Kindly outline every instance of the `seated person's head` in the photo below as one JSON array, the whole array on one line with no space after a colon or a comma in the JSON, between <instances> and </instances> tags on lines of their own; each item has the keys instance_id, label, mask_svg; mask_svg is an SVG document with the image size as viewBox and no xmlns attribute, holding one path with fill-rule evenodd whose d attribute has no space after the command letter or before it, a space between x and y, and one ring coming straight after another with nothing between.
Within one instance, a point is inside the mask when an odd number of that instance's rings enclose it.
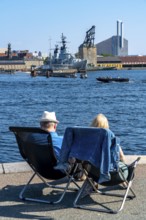
<instances>
[{"instance_id":1,"label":"seated person's head","mask_svg":"<svg viewBox=\"0 0 146 220\"><path fill-rule=\"evenodd\" d=\"M56 131L57 123L51 122L40 122L40 125L41 129L42 129L46 131Z\"/></svg>"},{"instance_id":2,"label":"seated person's head","mask_svg":"<svg viewBox=\"0 0 146 220\"><path fill-rule=\"evenodd\" d=\"M56 117L55 112L50 112L44 111L42 116L40 120L40 125L43 130L48 131L56 131L57 124L60 122L56 119Z\"/></svg>"},{"instance_id":3,"label":"seated person's head","mask_svg":"<svg viewBox=\"0 0 146 220\"><path fill-rule=\"evenodd\" d=\"M98 114L93 120L90 126L93 127L106 128L104 129L109 128L109 126L108 119L104 116L106 115L100 114Z\"/></svg>"}]
</instances>

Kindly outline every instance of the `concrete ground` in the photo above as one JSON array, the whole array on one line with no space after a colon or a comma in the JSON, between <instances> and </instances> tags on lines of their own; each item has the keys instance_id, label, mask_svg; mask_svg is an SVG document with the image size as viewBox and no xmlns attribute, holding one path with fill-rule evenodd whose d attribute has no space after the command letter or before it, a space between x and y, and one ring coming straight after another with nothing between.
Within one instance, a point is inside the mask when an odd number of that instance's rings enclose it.
<instances>
[{"instance_id":1,"label":"concrete ground","mask_svg":"<svg viewBox=\"0 0 146 220\"><path fill-rule=\"evenodd\" d=\"M137 196L135 199L126 201L124 209L120 213L116 214L109 214L92 211L78 209L73 207L73 202L76 196L76 192L70 191L67 192L65 197L61 203L55 205L47 204L43 204L19 200L19 193L32 174L32 172L28 165L25 162L0 164L0 220L5 219L34 219L39 220L43 219L52 220L83 220L81 219L88 220L115 220L133 220L146 219L146 157L143 156L136 169L135 179L134 179L132 187ZM27 195L44 196L42 197L47 198L50 191L47 187L42 184L40 180L36 177L33 183L33 189L31 186L31 191L28 191ZM99 199L98 194L92 198L88 196L84 198L87 201L95 200ZM127 162L133 161L137 156L127 156ZM100 202L106 203L107 201L104 196L100 197ZM111 206L114 207L118 204L119 198L116 202L112 203ZM54 189L54 196L57 196L57 191ZM121 193L124 190L119 189Z\"/></svg>"}]
</instances>

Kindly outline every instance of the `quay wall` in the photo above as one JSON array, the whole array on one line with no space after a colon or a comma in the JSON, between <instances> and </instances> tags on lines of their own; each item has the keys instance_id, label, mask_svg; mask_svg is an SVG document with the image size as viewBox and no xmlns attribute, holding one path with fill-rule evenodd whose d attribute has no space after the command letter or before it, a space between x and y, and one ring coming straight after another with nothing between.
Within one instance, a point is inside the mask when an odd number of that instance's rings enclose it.
<instances>
[{"instance_id":1,"label":"quay wall","mask_svg":"<svg viewBox=\"0 0 146 220\"><path fill-rule=\"evenodd\" d=\"M17 71L15 70L19 71L17 70L22 71L20 70L25 71L29 71L31 70L31 66L33 65L35 66L39 66L43 65L43 60L20 60L16 61L12 60L8 61L10 60L1 61L0 59L0 72L3 71L8 71L12 70Z\"/></svg>"},{"instance_id":2,"label":"quay wall","mask_svg":"<svg viewBox=\"0 0 146 220\"><path fill-rule=\"evenodd\" d=\"M28 172L32 171L32 170L28 164L24 161L23 162L19 162L7 163L1 163L0 166L0 174L4 174L24 172ZM125 156L126 160L127 165L128 164L132 163L136 158L137 160L137 157L141 157L141 158L138 164L146 164L146 156L142 155L127 155Z\"/></svg>"}]
</instances>

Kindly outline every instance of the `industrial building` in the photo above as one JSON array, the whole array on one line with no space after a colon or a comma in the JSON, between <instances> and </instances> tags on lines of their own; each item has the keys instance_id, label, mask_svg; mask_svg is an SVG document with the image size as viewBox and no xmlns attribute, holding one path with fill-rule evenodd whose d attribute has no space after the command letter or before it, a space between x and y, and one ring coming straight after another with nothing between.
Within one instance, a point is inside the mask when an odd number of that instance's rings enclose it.
<instances>
[{"instance_id":1,"label":"industrial building","mask_svg":"<svg viewBox=\"0 0 146 220\"><path fill-rule=\"evenodd\" d=\"M128 56L128 40L126 40L123 36L123 22L118 20L117 23L117 35L103 41L97 44L96 43L97 53L98 55L102 55L117 56Z\"/></svg>"}]
</instances>

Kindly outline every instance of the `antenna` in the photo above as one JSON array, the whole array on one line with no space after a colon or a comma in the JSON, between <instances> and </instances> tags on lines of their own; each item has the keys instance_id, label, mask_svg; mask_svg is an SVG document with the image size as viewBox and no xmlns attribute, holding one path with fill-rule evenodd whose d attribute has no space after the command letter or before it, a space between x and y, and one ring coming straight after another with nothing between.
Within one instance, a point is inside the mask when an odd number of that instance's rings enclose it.
<instances>
[{"instance_id":1,"label":"antenna","mask_svg":"<svg viewBox=\"0 0 146 220\"><path fill-rule=\"evenodd\" d=\"M48 60L51 66L52 60L51 47L51 40L52 40L50 36L49 39L49 53Z\"/></svg>"},{"instance_id":2,"label":"antenna","mask_svg":"<svg viewBox=\"0 0 146 220\"><path fill-rule=\"evenodd\" d=\"M52 40L50 36L49 38L49 56L51 59L51 40Z\"/></svg>"}]
</instances>

